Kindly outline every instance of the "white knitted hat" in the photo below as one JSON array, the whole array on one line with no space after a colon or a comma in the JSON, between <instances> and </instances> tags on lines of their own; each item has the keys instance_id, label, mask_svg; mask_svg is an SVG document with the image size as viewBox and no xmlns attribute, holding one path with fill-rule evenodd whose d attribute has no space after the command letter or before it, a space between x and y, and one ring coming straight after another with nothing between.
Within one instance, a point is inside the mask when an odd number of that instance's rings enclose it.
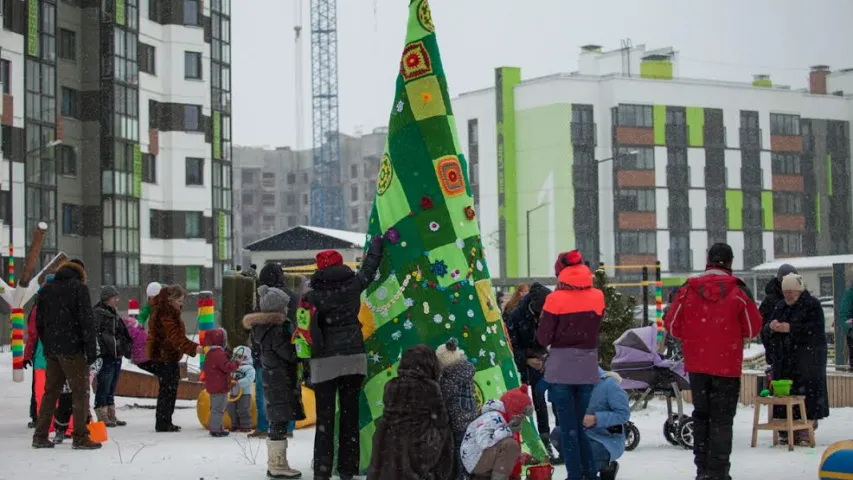
<instances>
[{"instance_id":1,"label":"white knitted hat","mask_svg":"<svg viewBox=\"0 0 853 480\"><path fill-rule=\"evenodd\" d=\"M157 282L153 282L149 283L146 289L146 296L149 298L155 297L159 293L162 288L161 284Z\"/></svg>"},{"instance_id":2,"label":"white knitted hat","mask_svg":"<svg viewBox=\"0 0 853 480\"><path fill-rule=\"evenodd\" d=\"M801 292L805 290L805 285L803 279L800 275L793 273L789 273L782 278L781 285L783 291L799 291Z\"/></svg>"},{"instance_id":3,"label":"white knitted hat","mask_svg":"<svg viewBox=\"0 0 853 480\"><path fill-rule=\"evenodd\" d=\"M437 348L436 353L440 367L443 370L451 366L467 360L464 351L458 348L458 341L454 338L452 338Z\"/></svg>"}]
</instances>

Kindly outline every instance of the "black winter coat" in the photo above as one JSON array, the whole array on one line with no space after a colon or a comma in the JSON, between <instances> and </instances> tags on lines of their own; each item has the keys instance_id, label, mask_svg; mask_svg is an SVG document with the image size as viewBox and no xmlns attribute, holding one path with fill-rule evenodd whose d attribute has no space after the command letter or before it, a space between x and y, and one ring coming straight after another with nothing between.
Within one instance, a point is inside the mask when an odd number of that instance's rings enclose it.
<instances>
[{"instance_id":1,"label":"black winter coat","mask_svg":"<svg viewBox=\"0 0 853 480\"><path fill-rule=\"evenodd\" d=\"M55 275L53 281L46 284L37 299L36 327L46 356L70 355L83 354L90 365L98 358L98 344L94 322L94 315L88 289L86 285L86 272L79 264L69 262L62 265Z\"/></svg>"},{"instance_id":2,"label":"black winter coat","mask_svg":"<svg viewBox=\"0 0 853 480\"><path fill-rule=\"evenodd\" d=\"M292 329L284 314L278 313L259 312L246 315L243 320L244 327L251 330L253 341L259 351L262 368L262 378L267 416L271 423L281 424L306 419L301 399L301 387L298 375L299 361L289 333Z\"/></svg>"},{"instance_id":3,"label":"black winter coat","mask_svg":"<svg viewBox=\"0 0 853 480\"><path fill-rule=\"evenodd\" d=\"M474 391L474 379L477 369L467 360L452 365L444 369L439 379L439 383L447 410L454 441L454 456L456 457L457 469L456 480L466 480L471 478L461 462L460 452L463 439L468 426L480 415Z\"/></svg>"},{"instance_id":4,"label":"black winter coat","mask_svg":"<svg viewBox=\"0 0 853 480\"><path fill-rule=\"evenodd\" d=\"M280 265L275 263L268 263L262 268L258 277L259 285L264 285L271 288L276 288L281 290L287 294L289 298L287 318L289 320L291 329L296 325L296 320L295 316L300 298L297 294L289 290L285 285L285 277ZM253 365L256 368L262 368L260 347L255 341L254 336L251 336ZM259 300L255 304L259 304Z\"/></svg>"},{"instance_id":5,"label":"black winter coat","mask_svg":"<svg viewBox=\"0 0 853 480\"><path fill-rule=\"evenodd\" d=\"M544 357L547 353L547 349L541 346L536 339L539 318L547 295L552 292L546 287L538 283L533 283L529 292L509 315L507 323L507 327L511 342L515 363L520 374L522 383L528 383L529 379L527 361L530 358Z\"/></svg>"},{"instance_id":6,"label":"black winter coat","mask_svg":"<svg viewBox=\"0 0 853 480\"><path fill-rule=\"evenodd\" d=\"M768 364L773 365L775 361L775 355L778 350L783 348L780 344L784 338L779 336L771 337L772 330L769 329L769 323L773 320L772 315L778 304L784 300L784 297L781 286L781 280L774 278L765 285L765 296L758 308L763 320L763 327L761 337L761 341L765 348L765 357Z\"/></svg>"},{"instance_id":7,"label":"black winter coat","mask_svg":"<svg viewBox=\"0 0 853 480\"><path fill-rule=\"evenodd\" d=\"M346 265L338 265L317 270L313 275L311 281L311 290L306 296L307 301L317 308L317 321L311 323L312 358L320 358L344 355L360 354L365 352L361 328L358 316L361 306L361 294L372 282L380 263L382 254L382 242L374 242L368 250L359 270L356 272Z\"/></svg>"},{"instance_id":8,"label":"black winter coat","mask_svg":"<svg viewBox=\"0 0 853 480\"><path fill-rule=\"evenodd\" d=\"M132 340L129 332L123 320L114 308L100 301L94 308L95 320L95 327L99 344L101 357L112 359L116 359L124 357L130 358L132 350Z\"/></svg>"},{"instance_id":9,"label":"black winter coat","mask_svg":"<svg viewBox=\"0 0 853 480\"><path fill-rule=\"evenodd\" d=\"M455 458L453 438L446 409L438 382L439 366L435 352L426 345L418 345L408 350L401 358L398 369L398 377L390 380L385 386L383 417L378 420L376 432L373 436L373 452L366 480L450 480L456 477L457 462L450 460Z\"/></svg>"},{"instance_id":10,"label":"black winter coat","mask_svg":"<svg viewBox=\"0 0 853 480\"><path fill-rule=\"evenodd\" d=\"M827 354L827 344L824 313L820 302L806 290L794 305L789 306L783 301L778 303L771 315L771 319L790 324L790 333L773 332L767 323L763 329L763 333L780 348L774 353L775 357L772 371L773 379L788 379L793 381L791 395L805 395L807 415L809 419L820 419L829 416L827 385L826 380Z\"/></svg>"}]
</instances>

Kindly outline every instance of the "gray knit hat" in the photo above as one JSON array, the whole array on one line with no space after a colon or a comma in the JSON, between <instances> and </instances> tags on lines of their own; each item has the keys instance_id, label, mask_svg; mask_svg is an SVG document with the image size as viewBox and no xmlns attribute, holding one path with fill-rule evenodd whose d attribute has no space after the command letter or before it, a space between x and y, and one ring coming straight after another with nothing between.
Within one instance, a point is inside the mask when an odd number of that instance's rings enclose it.
<instances>
[{"instance_id":1,"label":"gray knit hat","mask_svg":"<svg viewBox=\"0 0 853 480\"><path fill-rule=\"evenodd\" d=\"M288 310L288 306L291 298L282 290L264 285L258 288L259 300L259 307L262 312L269 312L286 314Z\"/></svg>"},{"instance_id":2,"label":"gray knit hat","mask_svg":"<svg viewBox=\"0 0 853 480\"><path fill-rule=\"evenodd\" d=\"M100 292L100 301L105 302L111 298L120 296L118 289L115 287L110 285L106 285L101 287Z\"/></svg>"}]
</instances>

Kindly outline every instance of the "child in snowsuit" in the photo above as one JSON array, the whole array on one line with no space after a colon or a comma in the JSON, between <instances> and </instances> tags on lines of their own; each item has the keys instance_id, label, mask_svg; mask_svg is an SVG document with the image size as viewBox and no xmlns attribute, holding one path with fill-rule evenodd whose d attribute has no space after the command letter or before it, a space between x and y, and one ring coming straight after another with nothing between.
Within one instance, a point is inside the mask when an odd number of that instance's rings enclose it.
<instances>
[{"instance_id":1,"label":"child in snowsuit","mask_svg":"<svg viewBox=\"0 0 853 480\"><path fill-rule=\"evenodd\" d=\"M236 348L232 357L234 361L240 364L232 374L233 379L231 393L232 398L240 397L235 401L229 402L227 410L232 424L232 431L245 433L252 432L252 418L251 414L252 394L252 386L255 381L255 374L250 347L242 346Z\"/></svg>"},{"instance_id":2,"label":"child in snowsuit","mask_svg":"<svg viewBox=\"0 0 853 480\"><path fill-rule=\"evenodd\" d=\"M135 318L128 316L123 319L132 340L131 361L138 367L143 370L153 374L153 367L147 354L146 343L148 335L144 326Z\"/></svg>"},{"instance_id":3,"label":"child in snowsuit","mask_svg":"<svg viewBox=\"0 0 853 480\"><path fill-rule=\"evenodd\" d=\"M209 348L203 367L205 378L205 387L210 397L210 408L209 427L210 435L214 437L223 437L230 433L224 429L223 419L228 403L228 393L231 382L231 375L239 366L239 362L231 360L225 349L226 339L226 331L220 327L207 332L204 341L205 346ZM233 428L235 418L231 417Z\"/></svg>"},{"instance_id":4,"label":"child in snowsuit","mask_svg":"<svg viewBox=\"0 0 853 480\"><path fill-rule=\"evenodd\" d=\"M390 480L407 479L430 480L451 480L456 478L456 464L453 453L454 446L450 424L438 381L440 367L434 350L426 345L418 345L404 352L399 363L397 378L393 378L386 384L384 394L384 412L373 438L373 452L367 476L368 480Z\"/></svg>"},{"instance_id":5,"label":"child in snowsuit","mask_svg":"<svg viewBox=\"0 0 853 480\"><path fill-rule=\"evenodd\" d=\"M475 479L508 480L521 480L521 465L535 463L530 456L522 453L519 432L525 418L533 414L533 407L527 385L523 385L504 394L500 400L490 400L483 406L481 415L469 425L462 443L461 456L464 467Z\"/></svg>"},{"instance_id":6,"label":"child in snowsuit","mask_svg":"<svg viewBox=\"0 0 853 480\"><path fill-rule=\"evenodd\" d=\"M290 296L282 290L263 285L258 289L259 297L259 312L246 315L243 319L244 328L250 329L257 355L262 365L262 378L256 379L256 389L262 387L264 392L266 413L270 423L267 442L268 462L267 474L269 478L280 479L290 479L301 478L301 472L290 467L287 456L289 426L293 420L301 420L305 418L304 410L301 401L301 389L298 376L298 359L295 348L291 342L291 329L287 315Z\"/></svg>"},{"instance_id":7,"label":"child in snowsuit","mask_svg":"<svg viewBox=\"0 0 853 480\"><path fill-rule=\"evenodd\" d=\"M454 439L454 455L457 461L457 480L468 480L470 476L463 467L459 453L465 433L468 427L479 415L474 392L474 378L476 371L473 365L467 359L464 352L458 348L458 343L457 339L452 339L439 347L436 352L441 371L439 382L443 398L447 408Z\"/></svg>"}]
</instances>

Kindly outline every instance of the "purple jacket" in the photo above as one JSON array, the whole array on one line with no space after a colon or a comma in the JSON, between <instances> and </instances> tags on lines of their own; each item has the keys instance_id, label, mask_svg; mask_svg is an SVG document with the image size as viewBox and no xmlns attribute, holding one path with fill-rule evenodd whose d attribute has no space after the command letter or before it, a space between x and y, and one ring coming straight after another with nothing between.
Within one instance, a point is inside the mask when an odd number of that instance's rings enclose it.
<instances>
[{"instance_id":1,"label":"purple jacket","mask_svg":"<svg viewBox=\"0 0 853 480\"><path fill-rule=\"evenodd\" d=\"M132 341L132 348L131 357L132 363L139 365L149 361L146 349L146 343L148 335L144 326L135 319L131 317L124 317L124 321L130 334Z\"/></svg>"},{"instance_id":2,"label":"purple jacket","mask_svg":"<svg viewBox=\"0 0 853 480\"><path fill-rule=\"evenodd\" d=\"M559 273L557 290L547 296L540 319L537 334L537 340L540 345L550 348L545 367L545 381L554 384L579 385L599 383L598 358L598 338L605 307L603 292L593 287L591 271L583 264L567 266Z\"/></svg>"}]
</instances>

